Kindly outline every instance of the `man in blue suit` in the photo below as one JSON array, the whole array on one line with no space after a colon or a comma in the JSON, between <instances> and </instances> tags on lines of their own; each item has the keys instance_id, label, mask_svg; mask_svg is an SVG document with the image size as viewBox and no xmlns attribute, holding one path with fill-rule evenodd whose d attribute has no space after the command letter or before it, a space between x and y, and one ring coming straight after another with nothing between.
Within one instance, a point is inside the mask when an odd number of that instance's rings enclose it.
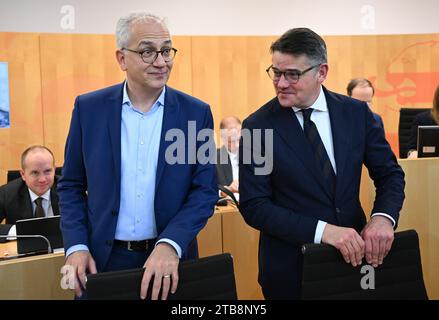
<instances>
[{"instance_id":1,"label":"man in blue suit","mask_svg":"<svg viewBox=\"0 0 439 320\"><path fill-rule=\"evenodd\" d=\"M60 199L61 225L67 257L66 263L76 276L74 282L76 295L80 297L86 285L86 273L145 267L139 295L145 299L148 287L152 287L151 299L166 299L169 291L173 292L177 289L179 259L196 258L198 254L196 240L197 235L212 214L218 197L215 167L212 160L204 164L194 157L199 149L207 143L213 143L211 157L215 158L215 148L212 135L203 141L178 141L191 161L175 161L168 149L172 149L176 130L186 137L191 129L195 135L203 129L213 129L213 119L209 106L202 101L166 86L177 50L173 48L169 32L162 20L154 15L137 12L119 20L116 31L117 46L116 57L122 70L126 72L126 79L124 83L79 96L76 99L65 149L65 161L58 189Z\"/></svg>"},{"instance_id":2,"label":"man in blue suit","mask_svg":"<svg viewBox=\"0 0 439 320\"><path fill-rule=\"evenodd\" d=\"M381 130L366 103L331 92L322 86L328 72L326 45L321 37L307 28L296 28L288 31L271 45L272 65L266 70L273 82L277 97L268 102L243 122L242 136L250 136L257 129L272 133L272 144L269 148L266 139L270 134L262 135L263 139L249 143L242 139L240 150L240 210L246 222L260 231L259 260L259 281L266 299L299 299L302 273L302 261L301 246L306 243L327 243L339 249L346 262L356 266L361 264L363 257L375 267L381 264L391 247L396 226L404 197L404 175ZM359 200L360 179L363 163L367 167L377 189L376 198L372 212L371 219L367 222ZM254 149L258 142L264 155L272 158L272 171L261 175L260 166L253 158L260 152ZM252 160L246 162L246 153L252 155Z\"/></svg>"}]
</instances>

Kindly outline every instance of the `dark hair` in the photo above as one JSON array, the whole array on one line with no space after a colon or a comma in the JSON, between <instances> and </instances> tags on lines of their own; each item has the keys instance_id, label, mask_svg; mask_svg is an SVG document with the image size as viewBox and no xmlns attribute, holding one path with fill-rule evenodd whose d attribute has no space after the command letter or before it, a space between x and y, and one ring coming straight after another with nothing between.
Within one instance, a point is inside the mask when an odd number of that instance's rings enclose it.
<instances>
[{"instance_id":1,"label":"dark hair","mask_svg":"<svg viewBox=\"0 0 439 320\"><path fill-rule=\"evenodd\" d=\"M21 158L21 166L24 171L25 168L24 163L27 156L31 151L36 150L44 150L48 151L51 155L53 160L53 165L55 168L55 159L53 154L51 150L44 146L40 145L34 145L29 147L22 153Z\"/></svg>"},{"instance_id":2,"label":"dark hair","mask_svg":"<svg viewBox=\"0 0 439 320\"><path fill-rule=\"evenodd\" d=\"M271 45L270 52L273 53L276 51L286 54L290 54L297 56L305 55L311 60L313 64L323 63L327 63L327 51L325 42L317 33L307 28L295 28L287 31Z\"/></svg>"},{"instance_id":3,"label":"dark hair","mask_svg":"<svg viewBox=\"0 0 439 320\"><path fill-rule=\"evenodd\" d=\"M352 92L354 88L360 85L363 86L371 87L372 89L373 94L375 93L374 90L374 88L372 84L368 79L362 78L355 78L350 81L347 87L347 92L348 96L352 96Z\"/></svg>"}]
</instances>

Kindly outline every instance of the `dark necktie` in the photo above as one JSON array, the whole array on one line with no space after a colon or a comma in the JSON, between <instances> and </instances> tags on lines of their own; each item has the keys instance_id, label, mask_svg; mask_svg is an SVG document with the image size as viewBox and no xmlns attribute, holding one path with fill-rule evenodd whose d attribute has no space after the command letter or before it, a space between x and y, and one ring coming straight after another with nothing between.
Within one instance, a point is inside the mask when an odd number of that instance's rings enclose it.
<instances>
[{"instance_id":1,"label":"dark necktie","mask_svg":"<svg viewBox=\"0 0 439 320\"><path fill-rule=\"evenodd\" d=\"M324 177L328 184L333 195L335 194L335 189L336 177L330 160L315 124L310 118L312 113L314 109L309 108L307 109L302 109L301 112L303 113L304 123L304 133L311 145L313 150L315 159L322 170Z\"/></svg>"},{"instance_id":2,"label":"dark necktie","mask_svg":"<svg viewBox=\"0 0 439 320\"><path fill-rule=\"evenodd\" d=\"M35 217L45 217L45 213L42 204L43 199L44 198L40 197L34 200L34 201L36 205L35 213Z\"/></svg>"}]
</instances>

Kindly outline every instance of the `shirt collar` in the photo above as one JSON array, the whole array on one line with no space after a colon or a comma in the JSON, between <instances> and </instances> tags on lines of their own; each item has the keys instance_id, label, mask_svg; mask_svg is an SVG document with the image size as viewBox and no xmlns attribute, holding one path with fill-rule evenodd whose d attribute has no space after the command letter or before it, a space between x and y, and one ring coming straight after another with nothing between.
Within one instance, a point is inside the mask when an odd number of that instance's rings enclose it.
<instances>
[{"instance_id":1,"label":"shirt collar","mask_svg":"<svg viewBox=\"0 0 439 320\"><path fill-rule=\"evenodd\" d=\"M34 193L29 187L28 189L31 199L32 203L33 202L38 198L40 197L48 201L50 201L50 193L51 189L49 188L43 195L39 196Z\"/></svg>"},{"instance_id":2,"label":"shirt collar","mask_svg":"<svg viewBox=\"0 0 439 320\"><path fill-rule=\"evenodd\" d=\"M127 81L124 82L123 91L123 96L122 105L126 104L127 105L131 108L134 108L132 102L131 102L127 92ZM162 91L155 103L153 105L153 109L156 105L160 106L164 106L165 94L166 90L166 86L165 86Z\"/></svg>"},{"instance_id":3,"label":"shirt collar","mask_svg":"<svg viewBox=\"0 0 439 320\"><path fill-rule=\"evenodd\" d=\"M315 102L309 107L305 109L312 108L319 111L326 112L328 111L328 109L324 92L322 87L321 85L319 95ZM296 113L302 110L301 108L293 107L292 108L294 111Z\"/></svg>"},{"instance_id":4,"label":"shirt collar","mask_svg":"<svg viewBox=\"0 0 439 320\"><path fill-rule=\"evenodd\" d=\"M226 150L229 156L229 157L234 159L238 157L238 151L237 153L233 153L229 151L227 147L225 147Z\"/></svg>"}]
</instances>

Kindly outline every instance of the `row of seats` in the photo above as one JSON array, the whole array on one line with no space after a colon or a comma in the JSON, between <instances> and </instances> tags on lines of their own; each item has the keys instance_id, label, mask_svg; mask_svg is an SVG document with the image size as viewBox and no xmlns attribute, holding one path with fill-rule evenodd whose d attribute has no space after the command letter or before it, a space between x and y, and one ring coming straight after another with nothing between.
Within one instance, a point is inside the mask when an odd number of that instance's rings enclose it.
<instances>
[{"instance_id":1,"label":"row of seats","mask_svg":"<svg viewBox=\"0 0 439 320\"><path fill-rule=\"evenodd\" d=\"M408 146L410 139L413 121L417 114L426 111L431 110L431 108L400 108L400 114L398 130L399 150L399 158L403 159L407 157L408 150Z\"/></svg>"}]
</instances>

